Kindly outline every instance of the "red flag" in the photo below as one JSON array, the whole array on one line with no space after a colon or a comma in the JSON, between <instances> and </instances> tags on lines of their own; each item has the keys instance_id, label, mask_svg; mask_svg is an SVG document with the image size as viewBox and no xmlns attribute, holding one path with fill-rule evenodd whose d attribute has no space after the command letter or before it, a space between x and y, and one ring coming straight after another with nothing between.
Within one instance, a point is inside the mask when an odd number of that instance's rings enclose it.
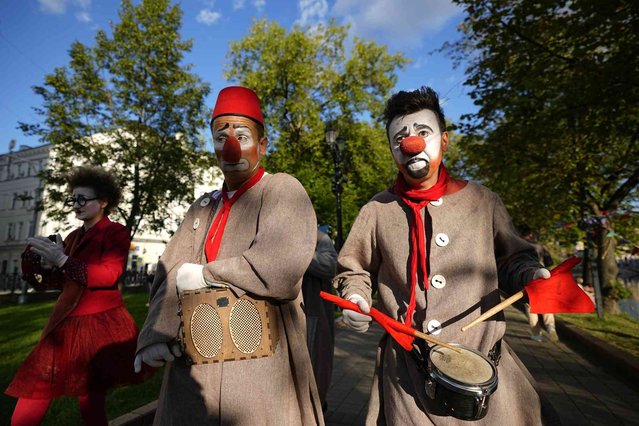
<instances>
[{"instance_id":1,"label":"red flag","mask_svg":"<svg viewBox=\"0 0 639 426\"><path fill-rule=\"evenodd\" d=\"M525 285L524 290L528 296L530 304L530 309L531 313L586 313L594 312L595 307L589 296L579 287L573 277L571 270L576 265L581 262L581 258L571 257L552 270L550 278L546 279L541 278L536 279Z\"/></svg>"},{"instance_id":2,"label":"red flag","mask_svg":"<svg viewBox=\"0 0 639 426\"><path fill-rule=\"evenodd\" d=\"M370 312L367 314L362 312L360 308L354 303L329 293L320 290L320 296L324 299L335 304L341 308L352 310L361 314L368 315L378 322L391 336L398 344L408 351L412 350L412 345L414 338L410 330L414 330L410 327L395 320L387 316L375 308L370 307Z\"/></svg>"}]
</instances>

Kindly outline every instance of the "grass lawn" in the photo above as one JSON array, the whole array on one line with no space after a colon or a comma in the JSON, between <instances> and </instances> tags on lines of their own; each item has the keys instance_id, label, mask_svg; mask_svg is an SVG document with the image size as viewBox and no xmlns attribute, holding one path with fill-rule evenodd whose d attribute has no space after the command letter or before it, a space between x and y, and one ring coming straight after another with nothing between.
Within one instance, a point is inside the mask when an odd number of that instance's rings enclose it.
<instances>
[{"instance_id":1,"label":"grass lawn","mask_svg":"<svg viewBox=\"0 0 639 426\"><path fill-rule=\"evenodd\" d=\"M603 319L599 319L596 314L563 314L557 315L558 318L579 328L606 342L639 358L639 322L627 314L623 313L621 314L605 314Z\"/></svg>"},{"instance_id":2,"label":"grass lawn","mask_svg":"<svg viewBox=\"0 0 639 426\"><path fill-rule=\"evenodd\" d=\"M0 385L2 392L7 387L18 367L38 341L40 334L46 323L54 302L48 301L31 303L24 305L8 305L0 306L0 328L2 332L2 343L0 347ZM113 419L156 399L159 393L162 372L158 371L152 378L140 385L117 388L111 391L106 399L108 419ZM65 426L82 424L76 398L62 398L53 402L43 424ZM124 295L125 303L140 328L143 323L147 312L146 304L148 295L143 293L128 293ZM16 399L0 394L0 425L9 425Z\"/></svg>"}]
</instances>

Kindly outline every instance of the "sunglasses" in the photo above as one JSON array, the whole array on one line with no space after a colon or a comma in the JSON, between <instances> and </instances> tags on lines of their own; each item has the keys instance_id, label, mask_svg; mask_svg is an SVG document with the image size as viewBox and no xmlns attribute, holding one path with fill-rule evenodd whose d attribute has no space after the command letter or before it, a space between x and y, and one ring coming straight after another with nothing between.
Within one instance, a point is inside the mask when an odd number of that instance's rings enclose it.
<instances>
[{"instance_id":1,"label":"sunglasses","mask_svg":"<svg viewBox=\"0 0 639 426\"><path fill-rule=\"evenodd\" d=\"M98 199L98 197L88 198L87 198L82 195L80 195L76 197L67 197L64 202L65 205L69 207L73 207L76 203L81 207L85 206L88 201L90 201Z\"/></svg>"}]
</instances>

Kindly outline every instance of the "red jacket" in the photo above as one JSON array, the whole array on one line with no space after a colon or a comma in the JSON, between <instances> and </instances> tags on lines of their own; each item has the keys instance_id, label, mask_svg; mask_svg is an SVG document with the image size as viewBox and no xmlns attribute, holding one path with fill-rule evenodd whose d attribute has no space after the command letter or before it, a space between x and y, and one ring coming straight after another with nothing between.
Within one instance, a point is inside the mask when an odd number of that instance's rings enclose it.
<instances>
[{"instance_id":1,"label":"red jacket","mask_svg":"<svg viewBox=\"0 0 639 426\"><path fill-rule=\"evenodd\" d=\"M87 287L77 305L70 315L83 315L100 312L122 305L123 301L118 286L118 281L125 267L130 247L129 229L120 224L111 221L105 216L85 234L77 244L70 240L77 238L81 233L81 227L67 236L65 249L71 257L84 261L87 266Z\"/></svg>"},{"instance_id":2,"label":"red jacket","mask_svg":"<svg viewBox=\"0 0 639 426\"><path fill-rule=\"evenodd\" d=\"M87 266L87 286L85 287L70 279L66 273L59 274L62 283L62 293L57 301L52 314L42 336L47 334L68 316L75 316L92 314L105 311L122 305L123 301L118 286L118 281L125 267L130 246L129 232L127 228L104 217L82 236L83 230L79 228L70 233L65 240L65 252L69 257L83 261Z\"/></svg>"}]
</instances>

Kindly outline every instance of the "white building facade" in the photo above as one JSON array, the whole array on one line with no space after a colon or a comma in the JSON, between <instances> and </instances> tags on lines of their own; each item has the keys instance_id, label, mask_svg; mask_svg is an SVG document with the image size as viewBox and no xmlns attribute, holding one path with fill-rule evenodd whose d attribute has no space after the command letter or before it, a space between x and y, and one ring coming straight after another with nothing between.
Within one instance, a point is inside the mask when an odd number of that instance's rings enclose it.
<instances>
[{"instance_id":1,"label":"white building facade","mask_svg":"<svg viewBox=\"0 0 639 426\"><path fill-rule=\"evenodd\" d=\"M67 222L61 223L47 216L44 206L47 199L47 191L38 173L48 167L52 154L51 145L42 145L37 147L21 146L16 150L12 140L9 153L0 154L0 290L13 290L21 273L21 254L25 247L27 238L36 235L50 235L60 232L63 238L70 232L69 225L73 229L81 224L70 211ZM160 232L149 232L142 223L140 229L136 234L132 242L127 267L127 271L139 274L154 274L159 258L163 252L166 244L175 229L165 229ZM220 172L213 168L203 175L201 183L195 187L194 199L205 193L221 187L223 178ZM189 202L184 205L177 204L171 207L172 217L168 222L177 224L181 220L189 206Z\"/></svg>"}]
</instances>

